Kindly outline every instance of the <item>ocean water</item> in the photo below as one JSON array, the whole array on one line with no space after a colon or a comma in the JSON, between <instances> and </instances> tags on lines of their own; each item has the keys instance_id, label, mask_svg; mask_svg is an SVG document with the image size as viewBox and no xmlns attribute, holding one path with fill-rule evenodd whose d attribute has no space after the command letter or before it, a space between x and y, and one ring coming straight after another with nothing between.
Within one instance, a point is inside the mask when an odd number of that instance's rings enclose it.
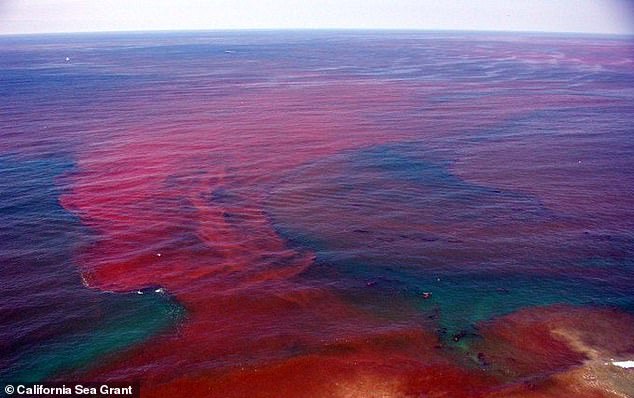
<instances>
[{"instance_id":1,"label":"ocean water","mask_svg":"<svg viewBox=\"0 0 634 398\"><path fill-rule=\"evenodd\" d=\"M0 381L140 380L142 396L298 396L423 397L608 396L634 394L634 376L605 362L634 356L634 42L628 37L489 33L264 31L258 32L138 33L0 37Z\"/></svg>"}]
</instances>

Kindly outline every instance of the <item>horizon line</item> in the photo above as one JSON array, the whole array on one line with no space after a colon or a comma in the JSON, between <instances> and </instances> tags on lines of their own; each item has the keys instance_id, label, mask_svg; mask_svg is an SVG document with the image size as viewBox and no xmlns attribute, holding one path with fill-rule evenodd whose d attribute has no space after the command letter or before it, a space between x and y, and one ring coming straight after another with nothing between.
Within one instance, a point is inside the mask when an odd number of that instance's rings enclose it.
<instances>
[{"instance_id":1,"label":"horizon line","mask_svg":"<svg viewBox=\"0 0 634 398\"><path fill-rule=\"evenodd\" d=\"M378 32L397 32L462 33L513 33L526 34L596 36L634 37L634 32L629 33L607 32L575 31L561 31L529 30L475 29L454 29L432 28L412 28L378 27L367 28L363 27L323 27L317 28L313 27L257 28L249 28L239 27L235 28L201 29L202 28L185 29L154 29L90 30L68 31L27 32L7 33L0 32L0 37L30 36L61 35L99 34L172 33L192 33L215 32L289 32L312 31L348 32L353 31Z\"/></svg>"}]
</instances>

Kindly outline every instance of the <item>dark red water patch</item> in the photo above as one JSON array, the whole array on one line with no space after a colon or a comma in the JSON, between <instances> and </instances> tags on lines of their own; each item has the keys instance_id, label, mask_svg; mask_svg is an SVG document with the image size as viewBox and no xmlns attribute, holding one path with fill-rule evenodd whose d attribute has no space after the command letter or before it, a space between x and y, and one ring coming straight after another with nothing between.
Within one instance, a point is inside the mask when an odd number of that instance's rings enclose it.
<instances>
[{"instance_id":1,"label":"dark red water patch","mask_svg":"<svg viewBox=\"0 0 634 398\"><path fill-rule=\"evenodd\" d=\"M581 365L588 360L606 361L612 358L632 355L634 351L634 318L630 315L608 309L577 308L564 306L525 309L484 324L479 327L482 338L474 343L472 349L481 361L513 379L532 378L539 380Z\"/></svg>"},{"instance_id":2,"label":"dark red water patch","mask_svg":"<svg viewBox=\"0 0 634 398\"><path fill-rule=\"evenodd\" d=\"M634 332L632 328L634 318L630 315L608 309L579 308L564 306L525 309L508 316L480 325L481 339L475 341L471 347L473 356L484 366L494 374L500 375L505 381L503 385L490 390L485 397L513 397L550 398L570 396L585 398L600 398L614 396L627 396L634 385L629 371L611 365L613 358L630 358L634 353Z\"/></svg>"},{"instance_id":3,"label":"dark red water patch","mask_svg":"<svg viewBox=\"0 0 634 398\"><path fill-rule=\"evenodd\" d=\"M320 352L294 357L286 361L268 363L262 366L249 366L237 367L220 376L206 375L185 377L171 384L157 386L149 391L149 395L167 396L185 392L190 396L258 397L287 396L305 397L326 396L349 396L353 397L380 396L429 396L476 397L496 380L481 374L472 374L458 368L442 357L434 344L435 336L412 330L407 332L383 333L363 337L356 341L348 340L331 345L325 345Z\"/></svg>"}]
</instances>

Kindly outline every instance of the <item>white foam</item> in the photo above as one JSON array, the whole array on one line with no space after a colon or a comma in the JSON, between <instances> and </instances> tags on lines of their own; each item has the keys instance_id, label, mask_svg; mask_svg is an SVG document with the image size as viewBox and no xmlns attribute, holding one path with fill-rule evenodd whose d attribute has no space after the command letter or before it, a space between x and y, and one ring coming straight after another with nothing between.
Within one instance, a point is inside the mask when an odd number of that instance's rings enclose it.
<instances>
[{"instance_id":1,"label":"white foam","mask_svg":"<svg viewBox=\"0 0 634 398\"><path fill-rule=\"evenodd\" d=\"M624 368L634 368L634 360L629 360L631 361L614 361L613 360L612 365Z\"/></svg>"},{"instance_id":2,"label":"white foam","mask_svg":"<svg viewBox=\"0 0 634 398\"><path fill-rule=\"evenodd\" d=\"M165 293L165 289L161 288L159 288L155 289L156 294L157 293L161 293L161 294Z\"/></svg>"},{"instance_id":3,"label":"white foam","mask_svg":"<svg viewBox=\"0 0 634 398\"><path fill-rule=\"evenodd\" d=\"M144 293L142 291L138 290L137 293L138 295L142 295Z\"/></svg>"}]
</instances>

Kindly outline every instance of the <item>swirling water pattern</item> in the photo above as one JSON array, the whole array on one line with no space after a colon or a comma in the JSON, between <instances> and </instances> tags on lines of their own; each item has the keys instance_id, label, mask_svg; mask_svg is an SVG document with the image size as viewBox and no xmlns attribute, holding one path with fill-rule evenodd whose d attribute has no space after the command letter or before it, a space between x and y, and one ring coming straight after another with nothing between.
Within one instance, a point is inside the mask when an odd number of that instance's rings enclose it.
<instances>
[{"instance_id":1,"label":"swirling water pattern","mask_svg":"<svg viewBox=\"0 0 634 398\"><path fill-rule=\"evenodd\" d=\"M524 393L526 377L533 381L529 388L555 395L577 382L573 368L593 355L579 353L548 333L533 335L551 323L570 338L573 329L595 342L601 335L604 352L630 355L634 308L634 143L631 119L634 114L634 45L629 38L490 34L386 32L209 32L5 37L0 39L0 157L2 310L0 375L28 380L69 379L141 380L146 396L253 396L283 393L288 396L512 396Z\"/></svg>"}]
</instances>

